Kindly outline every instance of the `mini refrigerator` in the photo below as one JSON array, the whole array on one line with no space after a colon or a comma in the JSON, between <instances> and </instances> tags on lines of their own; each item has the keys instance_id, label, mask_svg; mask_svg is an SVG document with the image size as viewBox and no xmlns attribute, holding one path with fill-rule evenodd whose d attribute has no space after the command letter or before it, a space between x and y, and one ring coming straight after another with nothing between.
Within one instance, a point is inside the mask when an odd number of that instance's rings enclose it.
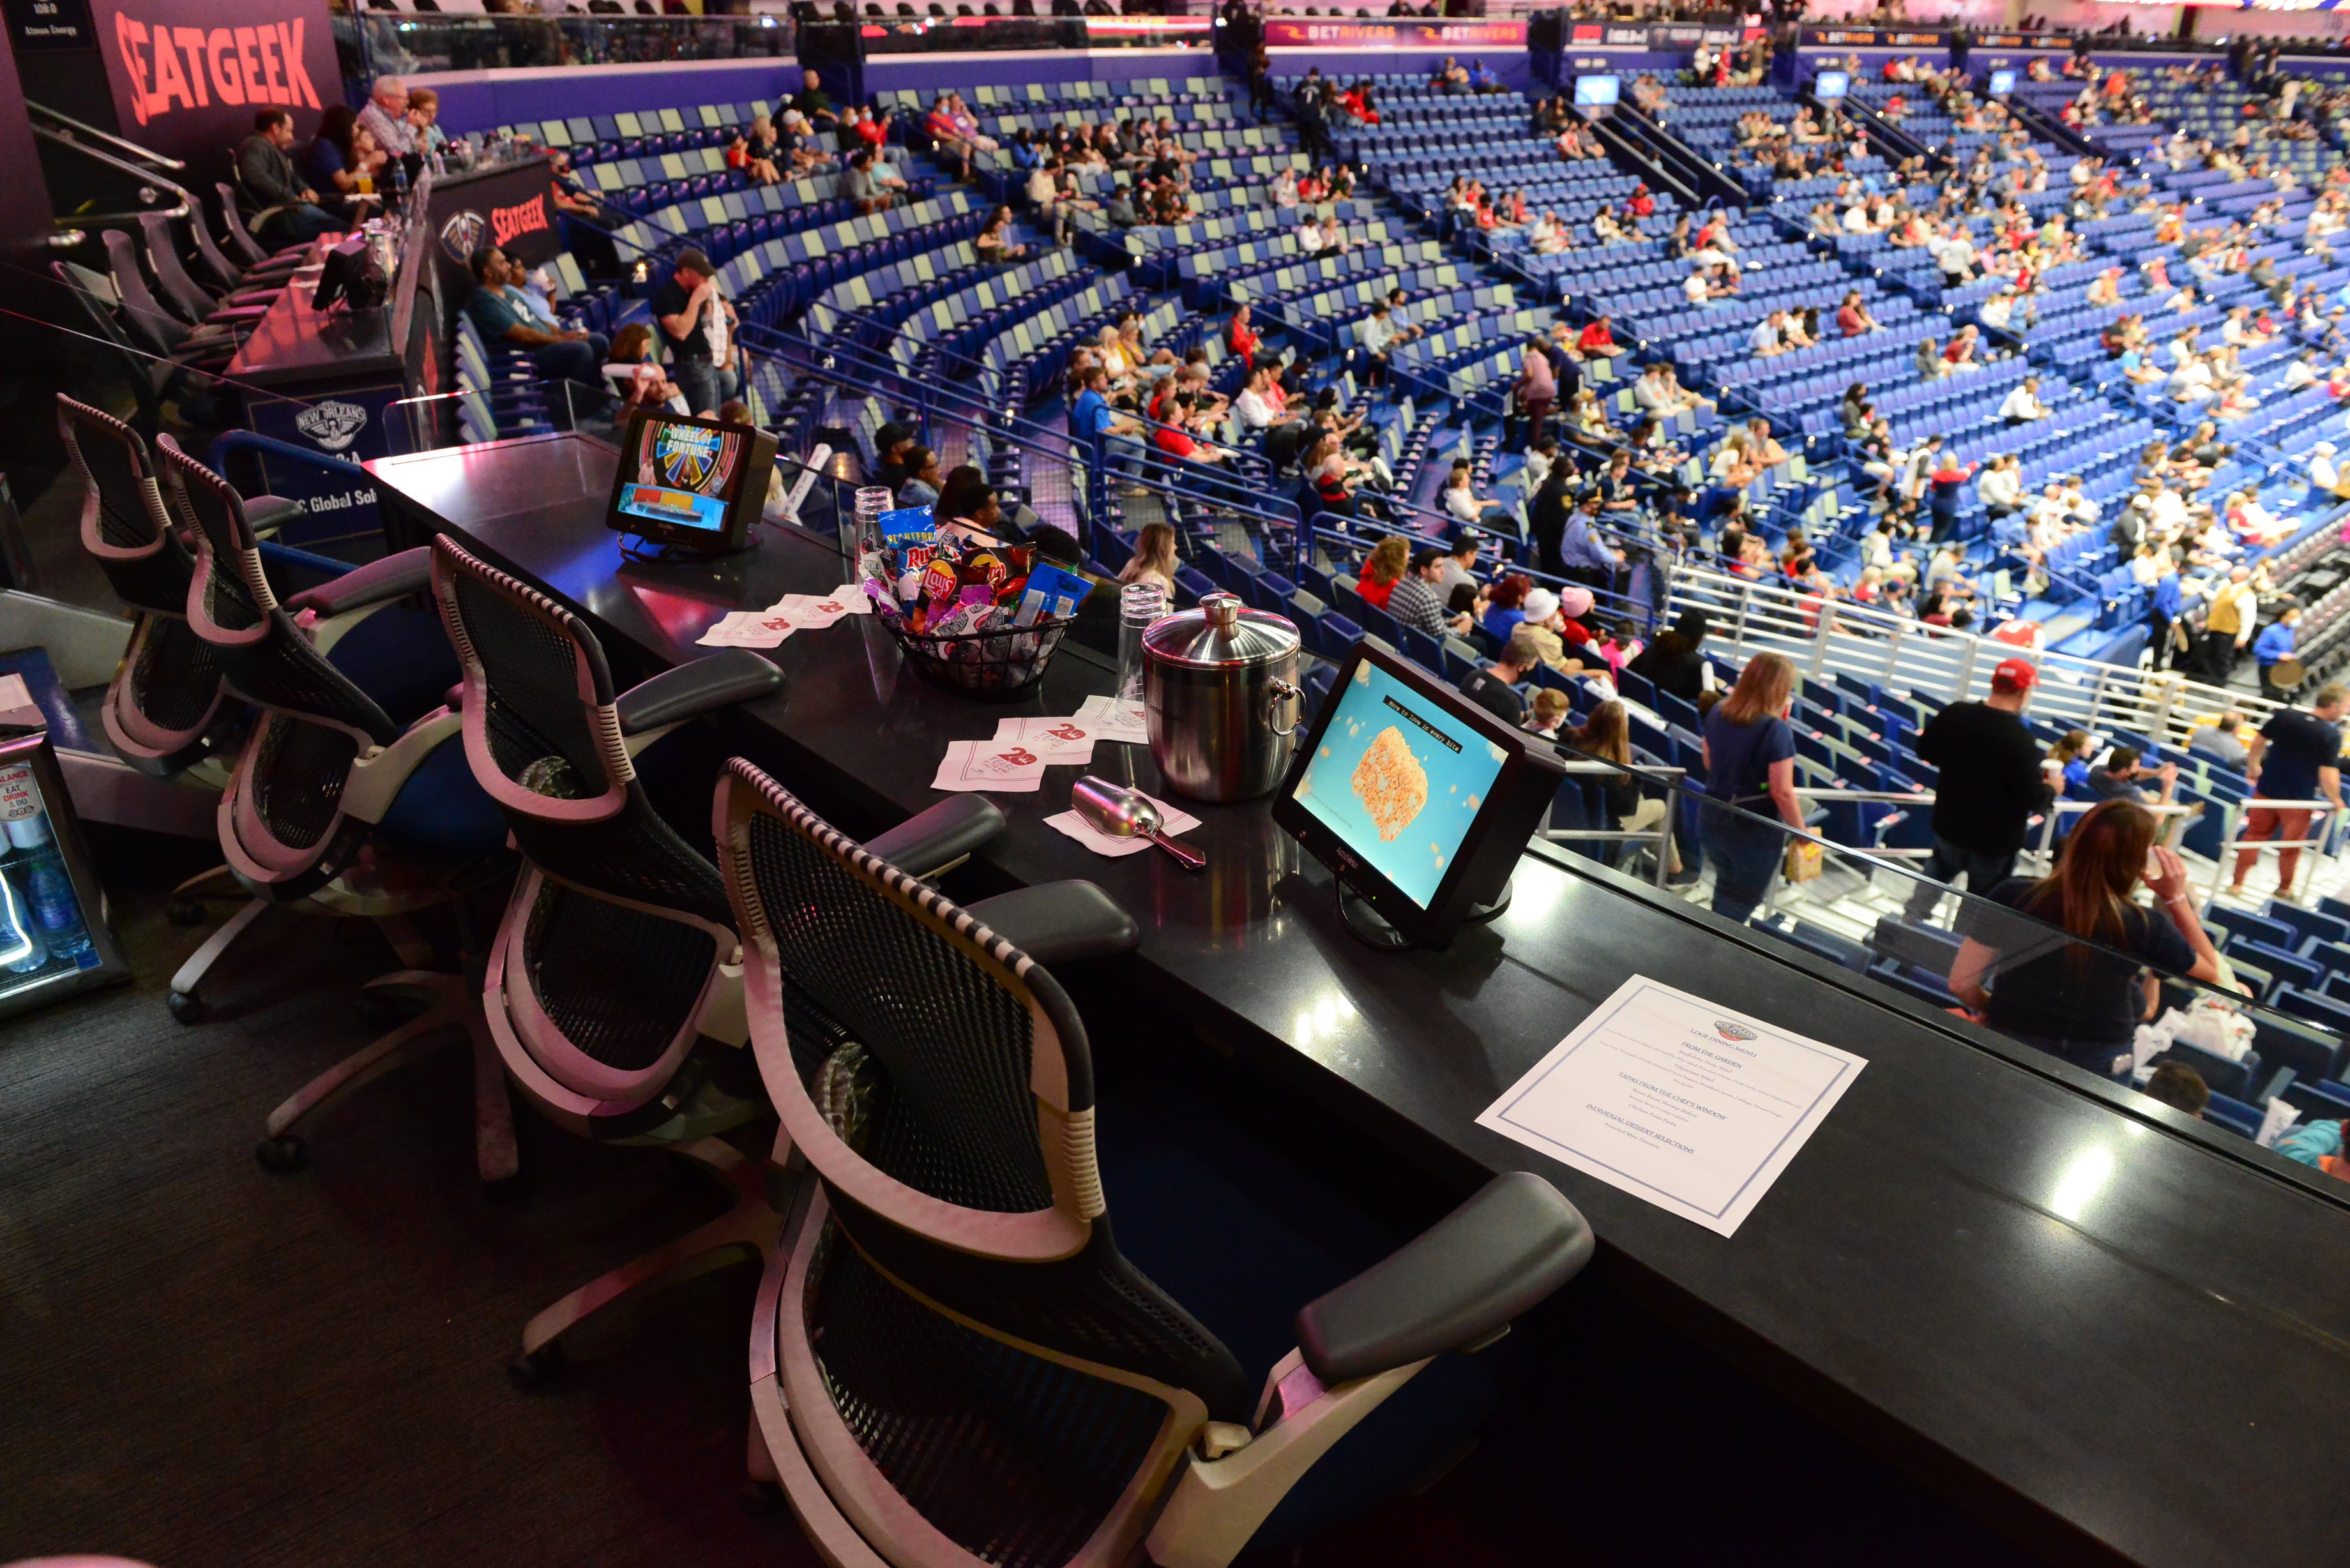
<instances>
[{"instance_id":1,"label":"mini refrigerator","mask_svg":"<svg viewBox=\"0 0 2350 1568\"><path fill-rule=\"evenodd\" d=\"M131 973L109 927L104 899L46 725L0 722L0 1016L19 1013L95 986L128 981ZM26 709L11 707L7 720L27 715Z\"/></svg>"}]
</instances>

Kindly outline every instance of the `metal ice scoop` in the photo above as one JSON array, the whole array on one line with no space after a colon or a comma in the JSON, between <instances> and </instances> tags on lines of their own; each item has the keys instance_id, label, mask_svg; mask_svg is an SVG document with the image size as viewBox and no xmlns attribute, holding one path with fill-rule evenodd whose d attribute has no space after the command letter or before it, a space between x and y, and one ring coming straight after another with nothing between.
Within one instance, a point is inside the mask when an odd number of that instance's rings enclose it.
<instances>
[{"instance_id":1,"label":"metal ice scoop","mask_svg":"<svg viewBox=\"0 0 2350 1568\"><path fill-rule=\"evenodd\" d=\"M1156 804L1139 793L1094 775L1083 775L1073 787L1072 809L1092 827L1109 837L1143 837L1157 845L1189 870L1203 870L1207 864L1204 857L1164 834L1164 820Z\"/></svg>"}]
</instances>

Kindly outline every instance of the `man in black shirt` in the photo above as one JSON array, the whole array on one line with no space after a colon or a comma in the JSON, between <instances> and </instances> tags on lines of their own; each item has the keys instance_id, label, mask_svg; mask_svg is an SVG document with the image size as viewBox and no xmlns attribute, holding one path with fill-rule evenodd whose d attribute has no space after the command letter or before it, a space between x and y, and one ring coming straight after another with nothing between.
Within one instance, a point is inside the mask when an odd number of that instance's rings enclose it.
<instances>
[{"instance_id":1,"label":"man in black shirt","mask_svg":"<svg viewBox=\"0 0 2350 1568\"><path fill-rule=\"evenodd\" d=\"M802 89L789 102L787 107L796 110L807 119L812 130L820 135L827 131L837 133L840 127L839 116L831 105L828 95L823 89L818 73L812 69L804 71Z\"/></svg>"},{"instance_id":2,"label":"man in black shirt","mask_svg":"<svg viewBox=\"0 0 2350 1568\"><path fill-rule=\"evenodd\" d=\"M1523 631L1513 632L1499 659L1491 667L1473 671L1458 683L1461 693L1514 727L1523 727L1525 712L1523 701L1513 689L1540 662L1541 653L1533 638Z\"/></svg>"},{"instance_id":3,"label":"man in black shirt","mask_svg":"<svg viewBox=\"0 0 2350 1568\"><path fill-rule=\"evenodd\" d=\"M255 132L239 146L235 154L242 213L255 234L274 244L305 243L345 227L344 222L317 205L317 193L296 176L288 151L296 139L291 113L281 108L268 108L255 112Z\"/></svg>"},{"instance_id":4,"label":"man in black shirt","mask_svg":"<svg viewBox=\"0 0 2350 1568\"><path fill-rule=\"evenodd\" d=\"M694 414L708 415L723 402L742 397L739 348L735 342L736 311L718 291L714 266L700 249L687 249L678 254L670 280L651 296L650 313L673 362L673 377Z\"/></svg>"},{"instance_id":5,"label":"man in black shirt","mask_svg":"<svg viewBox=\"0 0 2350 1568\"><path fill-rule=\"evenodd\" d=\"M1918 737L1917 753L1939 770L1932 824L1934 843L1922 879L1912 888L1905 916L1913 925L1929 923L1944 888L1964 876L1968 892L1980 898L2008 879L2026 839L2030 815L2049 806L2053 794L2041 771L2041 751L2020 718L2036 680L2036 669L2024 659L2008 659L1997 665L1986 700L1950 703L1931 720Z\"/></svg>"},{"instance_id":6,"label":"man in black shirt","mask_svg":"<svg viewBox=\"0 0 2350 1568\"><path fill-rule=\"evenodd\" d=\"M2274 808L2258 803L2326 800L2336 809L2343 809L2339 764L2342 740L2339 724L2350 698L2343 686L2330 684L2318 691L2308 713L2287 708L2273 714L2250 745L2245 770L2253 786L2254 803L2246 814L2230 888L2231 895L2242 897L2251 869L2260 856L2257 842L2273 837L2285 842L2309 838L2314 808ZM2300 855L2298 848L2279 849L2279 892L2290 895Z\"/></svg>"}]
</instances>

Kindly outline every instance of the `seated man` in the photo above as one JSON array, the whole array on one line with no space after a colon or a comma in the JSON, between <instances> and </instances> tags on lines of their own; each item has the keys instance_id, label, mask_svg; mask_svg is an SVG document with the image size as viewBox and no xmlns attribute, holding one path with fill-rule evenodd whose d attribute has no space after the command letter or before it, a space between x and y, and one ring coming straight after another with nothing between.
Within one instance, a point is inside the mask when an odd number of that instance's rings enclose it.
<instances>
[{"instance_id":1,"label":"seated man","mask_svg":"<svg viewBox=\"0 0 2350 1568\"><path fill-rule=\"evenodd\" d=\"M2087 777L2087 789L2097 800L2124 799L2148 805L2169 803L2176 788L2178 771L2177 764L2166 762L2158 768L2142 766L2137 750L2126 744L2113 747L2104 767L2091 770ZM2137 782L2149 777L2158 781L2158 794L2150 794Z\"/></svg>"},{"instance_id":2,"label":"seated man","mask_svg":"<svg viewBox=\"0 0 2350 1568\"><path fill-rule=\"evenodd\" d=\"M547 397L549 412L558 428L570 428L574 409L599 413L609 401L602 388L602 367L610 350L603 335L548 325L535 314L516 286L524 272L494 245L476 249L468 260L477 286L464 305L466 314L486 343L506 343L525 350L537 374L548 379L577 384L565 397L557 389Z\"/></svg>"},{"instance_id":3,"label":"seated man","mask_svg":"<svg viewBox=\"0 0 2350 1568\"><path fill-rule=\"evenodd\" d=\"M295 141L292 116L286 109L272 108L255 113L255 130L238 148L235 160L241 195L251 209L244 214L254 234L275 245L306 243L345 227L342 222L317 204L317 192L296 178L287 151Z\"/></svg>"}]
</instances>

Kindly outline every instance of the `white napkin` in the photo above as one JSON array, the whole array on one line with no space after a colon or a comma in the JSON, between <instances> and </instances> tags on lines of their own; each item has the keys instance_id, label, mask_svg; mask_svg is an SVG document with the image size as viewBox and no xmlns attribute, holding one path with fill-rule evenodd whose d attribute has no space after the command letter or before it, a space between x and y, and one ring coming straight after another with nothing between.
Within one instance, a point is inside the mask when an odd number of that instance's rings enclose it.
<instances>
[{"instance_id":1,"label":"white napkin","mask_svg":"<svg viewBox=\"0 0 2350 1568\"><path fill-rule=\"evenodd\" d=\"M795 629L807 630L823 629L848 614L869 613L870 602L860 590L853 594L815 595L787 595L770 607L772 612L781 614L792 621Z\"/></svg>"},{"instance_id":2,"label":"white napkin","mask_svg":"<svg viewBox=\"0 0 2350 1568\"><path fill-rule=\"evenodd\" d=\"M1042 753L1047 765L1085 764L1091 761L1095 739L1094 728L1076 720L1024 716L1001 719L993 740L1000 744L1019 743Z\"/></svg>"},{"instance_id":3,"label":"white napkin","mask_svg":"<svg viewBox=\"0 0 2350 1568\"><path fill-rule=\"evenodd\" d=\"M1079 723L1092 729L1098 739L1128 743L1149 743L1147 711L1139 704L1122 704L1110 695L1088 696L1080 705L1076 717Z\"/></svg>"},{"instance_id":4,"label":"white napkin","mask_svg":"<svg viewBox=\"0 0 2350 1568\"><path fill-rule=\"evenodd\" d=\"M1044 819L1049 825L1099 855L1114 857L1137 854L1152 846L1151 840L1143 836L1116 837L1100 832L1073 809ZM1157 806L1162 818L1161 832L1171 837L1199 826L1201 820L1159 798L1143 795Z\"/></svg>"},{"instance_id":5,"label":"white napkin","mask_svg":"<svg viewBox=\"0 0 2350 1568\"><path fill-rule=\"evenodd\" d=\"M746 647L770 649L778 646L796 628L794 620L774 609L730 612L697 639L697 645L719 647Z\"/></svg>"},{"instance_id":6,"label":"white napkin","mask_svg":"<svg viewBox=\"0 0 2350 1568\"><path fill-rule=\"evenodd\" d=\"M1016 742L962 741L949 743L931 788L943 791L983 791L1033 792L1040 787L1046 761L1037 750Z\"/></svg>"}]
</instances>

